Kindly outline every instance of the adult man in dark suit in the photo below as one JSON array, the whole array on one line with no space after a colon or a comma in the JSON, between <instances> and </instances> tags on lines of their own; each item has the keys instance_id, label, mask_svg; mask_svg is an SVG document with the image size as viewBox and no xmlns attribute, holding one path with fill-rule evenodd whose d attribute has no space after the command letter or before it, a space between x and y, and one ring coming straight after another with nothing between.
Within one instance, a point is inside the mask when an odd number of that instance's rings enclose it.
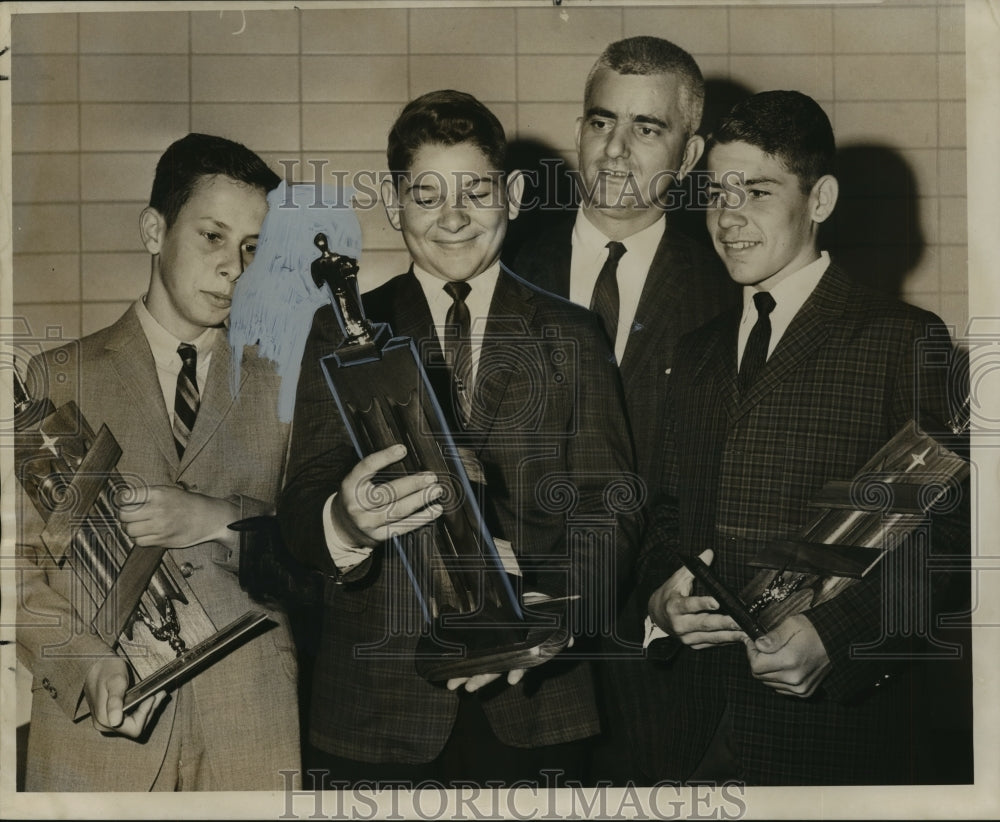
<instances>
[{"instance_id":1,"label":"adult man in dark suit","mask_svg":"<svg viewBox=\"0 0 1000 822\"><path fill-rule=\"evenodd\" d=\"M469 313L473 366L463 388L472 403L465 417L448 381L434 387L442 408L451 409L455 439L479 464L486 488L485 517L493 535L513 544L527 589L574 593L596 585L599 593L614 583L614 569L595 574L595 549L570 550L568 535L573 518L595 518L617 529L612 560L629 560L635 528L630 516L606 507L605 489L630 477L631 454L617 374L593 315L522 281L500 265L499 255L508 219L516 216L520 176L502 174L506 145L502 127L492 113L471 96L453 90L428 93L407 105L390 133L387 153L391 178L381 188L389 220L402 234L414 262L411 270L362 297L369 319L389 323L397 335L412 336L428 365L442 357L440 331L464 302ZM316 312L299 379L288 480L278 509L287 543L298 558L330 574L362 577L355 586L329 584L311 708L309 767L327 770L326 785L360 780L540 781L544 767L580 777L585 741L599 730L589 667L567 651L529 671L480 675L439 686L417 676L413 656L422 619L414 592L387 538L416 529L441 514L438 480L433 474L417 474L373 485L373 475L401 459L403 446L385 449L358 462L318 362L343 341L331 307ZM553 481L575 498L572 512L559 505Z\"/></svg>"},{"instance_id":2,"label":"adult man in dark suit","mask_svg":"<svg viewBox=\"0 0 1000 822\"><path fill-rule=\"evenodd\" d=\"M909 782L918 779L919 753L912 678L892 657L916 651L912 635L884 633L883 617L902 603L925 614L937 612L946 602L931 592L919 562L905 563L902 573L886 560L855 586L807 612L787 617L762 638L752 642L679 564L677 552L701 554L730 589L739 592L755 573L748 561L775 539L793 538L812 516L807 504L828 481L847 480L911 417L932 431L948 418L947 369L921 367L950 353L949 337L936 316L872 291L848 278L818 247L817 231L835 208L838 190L832 167L835 140L826 114L813 100L795 91L761 93L736 106L709 139L707 162L716 199L707 221L717 251L744 292L744 306L724 314L682 339L672 377L670 427L664 458L670 467L669 489L678 499L663 503L644 544L643 575L651 620L672 636L659 641L674 644L665 702L672 716L660 730L665 739L663 778L691 780L739 780L754 784L843 784ZM922 341L936 352L919 356ZM932 627L929 622L914 627L913 635ZM906 543L896 551L917 551Z\"/></svg>"},{"instance_id":3,"label":"adult man in dark suit","mask_svg":"<svg viewBox=\"0 0 1000 822\"><path fill-rule=\"evenodd\" d=\"M664 39L642 36L611 43L595 63L586 81L583 116L577 119L576 139L583 196L579 210L552 230L527 242L515 259L517 274L549 291L599 311L597 283L609 257L609 242L623 245L616 269L609 278L617 288L617 315L604 321L621 371L640 473L653 493L659 477L656 454L663 435L656 423L661 416L677 339L736 302L737 293L712 250L677 230L670 221L670 210L680 205L673 184L683 179L697 163L704 146L699 130L705 88L698 65L686 51Z\"/></svg>"},{"instance_id":4,"label":"adult man in dark suit","mask_svg":"<svg viewBox=\"0 0 1000 822\"><path fill-rule=\"evenodd\" d=\"M660 483L659 449L663 438L662 421L678 339L735 303L738 293L710 248L679 230L669 212L685 204L674 184L684 179L700 158L704 143L698 131L704 100L704 82L697 64L688 53L671 42L643 35L611 43L596 61L586 81L583 116L577 120L576 140L583 191L579 211L524 245L514 266L521 276L558 295L607 315L608 293L616 316L605 321L620 368L639 472L650 500L657 495ZM641 658L639 626L645 603L629 602L605 644L609 657L604 666L609 739L598 749L594 775L620 782L631 779L642 782L654 770L643 762L660 751L660 740L649 736L650 712L657 709L662 684L657 672ZM613 249L621 253L616 269L607 265Z\"/></svg>"},{"instance_id":5,"label":"adult man in dark suit","mask_svg":"<svg viewBox=\"0 0 1000 822\"><path fill-rule=\"evenodd\" d=\"M115 324L32 362L33 385L47 385L56 408L73 399L94 431L106 424L123 450L118 469L139 484L133 502L121 505L120 520L137 551L165 546L217 629L254 607L238 583L238 535L226 526L239 518L272 512L280 484L289 431L277 418L278 375L249 348L243 356L240 396L235 402L229 386L231 353L225 330L233 288L254 253L269 190L281 181L260 158L243 146L218 137L192 133L171 145L159 160L149 204L140 217L140 234L152 260L149 290ZM284 614L270 612L277 625L241 646L165 698L163 691L124 713L121 700L131 680L128 665L87 626L79 626L72 573L49 562L38 538L42 526L35 516L21 527L17 648L35 680L27 760L27 789L44 791L279 790L287 786L281 770L296 772L300 766L295 653ZM197 401L180 408L178 394L184 374ZM179 352L196 349L189 367ZM27 501L20 511L35 514Z\"/></svg>"}]
</instances>

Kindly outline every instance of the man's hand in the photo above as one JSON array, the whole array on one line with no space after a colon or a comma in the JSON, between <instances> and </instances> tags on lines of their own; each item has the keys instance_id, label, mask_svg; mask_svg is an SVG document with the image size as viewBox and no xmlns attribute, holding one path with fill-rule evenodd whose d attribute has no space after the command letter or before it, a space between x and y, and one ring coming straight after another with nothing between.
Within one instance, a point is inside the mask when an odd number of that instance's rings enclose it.
<instances>
[{"instance_id":1,"label":"man's hand","mask_svg":"<svg viewBox=\"0 0 1000 822\"><path fill-rule=\"evenodd\" d=\"M124 698L129 682L129 674L126 662L117 656L96 661L88 671L84 685L84 694L90 708L94 728L103 733L110 733L136 739L143 733L153 713L166 697L166 691L159 691L141 702L126 716L122 710Z\"/></svg>"},{"instance_id":2,"label":"man's hand","mask_svg":"<svg viewBox=\"0 0 1000 822\"><path fill-rule=\"evenodd\" d=\"M813 694L830 669L831 664L822 641L809 619L801 614L788 617L769 633L755 641L747 637L745 642L752 675L764 684L783 694L804 698Z\"/></svg>"},{"instance_id":3,"label":"man's hand","mask_svg":"<svg viewBox=\"0 0 1000 822\"><path fill-rule=\"evenodd\" d=\"M407 453L403 445L395 445L370 455L361 460L344 479L332 506L332 514L336 530L352 544L358 547L372 547L394 536L408 533L434 521L443 511L442 504L432 502L441 497L444 491L435 474L427 472L399 477L387 482L372 481L379 472L400 461Z\"/></svg>"},{"instance_id":4,"label":"man's hand","mask_svg":"<svg viewBox=\"0 0 1000 822\"><path fill-rule=\"evenodd\" d=\"M714 613L720 607L715 598L710 596L691 596L694 577L687 568L682 567L669 578L649 599L648 612L654 624L676 636L685 644L695 649L702 649L716 645L741 641L747 637L730 616ZM700 559L710 565L714 557L713 551L709 549L700 554Z\"/></svg>"},{"instance_id":5,"label":"man's hand","mask_svg":"<svg viewBox=\"0 0 1000 822\"><path fill-rule=\"evenodd\" d=\"M230 501L184 490L175 486L154 486L135 494L145 498L140 502L127 502L119 506L119 518L126 533L141 547L184 548L210 541L214 541L236 547L240 535L226 526L240 518L240 509Z\"/></svg>"}]
</instances>

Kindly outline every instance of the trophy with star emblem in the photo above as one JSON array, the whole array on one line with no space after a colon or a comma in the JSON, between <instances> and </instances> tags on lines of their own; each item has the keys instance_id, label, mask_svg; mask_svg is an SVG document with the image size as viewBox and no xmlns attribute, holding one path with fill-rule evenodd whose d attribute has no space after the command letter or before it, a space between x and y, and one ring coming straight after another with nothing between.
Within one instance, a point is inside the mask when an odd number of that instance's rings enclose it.
<instances>
[{"instance_id":1,"label":"trophy with star emblem","mask_svg":"<svg viewBox=\"0 0 1000 822\"><path fill-rule=\"evenodd\" d=\"M950 513L962 502L963 486L970 474L969 460L948 446L943 439L920 431L912 419L874 455L850 481L827 483L810 504L818 513L796 538L772 543L751 560L751 566L761 569L740 595L749 615L766 633L787 617L825 603L857 582L926 524L931 516ZM966 398L959 412L948 424L948 431L958 442L968 429L970 400Z\"/></svg>"},{"instance_id":2,"label":"trophy with star emblem","mask_svg":"<svg viewBox=\"0 0 1000 822\"><path fill-rule=\"evenodd\" d=\"M95 434L74 401L55 409L49 399L34 400L16 368L12 368L14 386L15 470L20 486L44 523L40 536L51 565L70 572L70 590L64 593L81 616L86 630L92 631L127 659L136 677L133 686L125 693L125 711L155 692L172 687L216 661L268 619L266 613L252 610L218 632L178 567L164 549L137 548L118 521L118 507L136 493L116 469L122 451L106 424Z\"/></svg>"},{"instance_id":3,"label":"trophy with star emblem","mask_svg":"<svg viewBox=\"0 0 1000 822\"><path fill-rule=\"evenodd\" d=\"M727 588L709 567L696 556L682 556L683 563L719 602L721 612L729 614L751 638L759 638L787 618L825 603L858 582L907 540L911 542L932 516L949 513L959 507L970 472L969 459L961 454L970 422L970 399L968 395L939 437L921 431L912 419L864 465L851 481L827 483L809 505L818 513L796 537L771 543L749 562L759 570L739 595ZM900 561L917 562L915 555Z\"/></svg>"}]
</instances>

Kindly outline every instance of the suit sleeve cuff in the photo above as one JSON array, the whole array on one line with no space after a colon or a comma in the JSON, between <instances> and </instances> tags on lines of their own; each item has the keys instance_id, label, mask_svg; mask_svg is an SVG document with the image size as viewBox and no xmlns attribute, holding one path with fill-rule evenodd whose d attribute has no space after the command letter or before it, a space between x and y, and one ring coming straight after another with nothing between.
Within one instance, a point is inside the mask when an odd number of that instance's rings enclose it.
<instances>
[{"instance_id":1,"label":"suit sleeve cuff","mask_svg":"<svg viewBox=\"0 0 1000 822\"><path fill-rule=\"evenodd\" d=\"M322 521L325 541L331 558L339 571L345 573L368 559L372 551L371 547L355 547L342 537L335 525L332 510L332 505L338 494L334 493L327 500L324 506Z\"/></svg>"}]
</instances>

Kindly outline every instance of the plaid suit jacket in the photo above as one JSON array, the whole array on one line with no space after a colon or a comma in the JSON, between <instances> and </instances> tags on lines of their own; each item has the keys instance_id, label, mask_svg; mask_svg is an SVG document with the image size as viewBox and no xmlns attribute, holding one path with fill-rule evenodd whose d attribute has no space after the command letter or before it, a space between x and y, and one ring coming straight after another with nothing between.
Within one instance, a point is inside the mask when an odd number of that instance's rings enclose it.
<instances>
[{"instance_id":1,"label":"plaid suit jacket","mask_svg":"<svg viewBox=\"0 0 1000 822\"><path fill-rule=\"evenodd\" d=\"M671 388L670 433L665 449L669 489L677 498L658 507L641 558L642 595L646 598L679 567L675 552L715 549L714 569L731 590L740 591L756 572L747 562L769 541L794 536L812 516L808 501L827 481L848 480L911 417L933 431L948 417L947 368L917 368L936 359L920 352L917 343L930 335L938 364L950 355L950 341L937 316L863 288L832 264L775 348L753 387L742 398L737 388L736 345L739 309L727 313L681 340ZM847 592L806 613L822 640L833 666L819 692L807 700L783 696L752 679L742 644L677 652L669 664L668 718L661 753L662 777L685 779L702 758L724 709L728 706L745 779L752 784L846 784L912 782L916 747L908 675L892 656L911 647L912 634L893 632L882 612L893 599L933 611L941 607L914 566L889 577L876 570ZM856 651L867 642L877 653L859 657Z\"/></svg>"},{"instance_id":2,"label":"plaid suit jacket","mask_svg":"<svg viewBox=\"0 0 1000 822\"><path fill-rule=\"evenodd\" d=\"M570 549L573 522L597 521L614 534L611 562L630 564L637 535L632 517L616 512L605 494L629 479L633 461L617 374L593 315L522 281L503 270L492 301L475 385L473 423L457 440L474 452L485 473L487 505L484 514L494 536L511 540L525 576L525 589L607 591L616 572L608 565L603 572L593 562L593 549ZM374 551L374 566L361 586L328 584L309 721L311 742L330 753L360 761L412 763L428 762L442 750L454 724L459 696L416 675L412 655L423 624L413 590L391 545ZM315 315L299 383L288 478L278 510L287 543L298 558L328 572L333 570L323 535L321 515L326 500L357 461L318 362L342 341L332 309L323 307ZM509 746L532 747L586 738L599 730L589 665L566 651L530 672L517 687L501 683L478 694L495 735ZM441 355L423 291L411 271L363 296L369 319L390 324L396 335L413 337L425 361Z\"/></svg>"}]
</instances>

